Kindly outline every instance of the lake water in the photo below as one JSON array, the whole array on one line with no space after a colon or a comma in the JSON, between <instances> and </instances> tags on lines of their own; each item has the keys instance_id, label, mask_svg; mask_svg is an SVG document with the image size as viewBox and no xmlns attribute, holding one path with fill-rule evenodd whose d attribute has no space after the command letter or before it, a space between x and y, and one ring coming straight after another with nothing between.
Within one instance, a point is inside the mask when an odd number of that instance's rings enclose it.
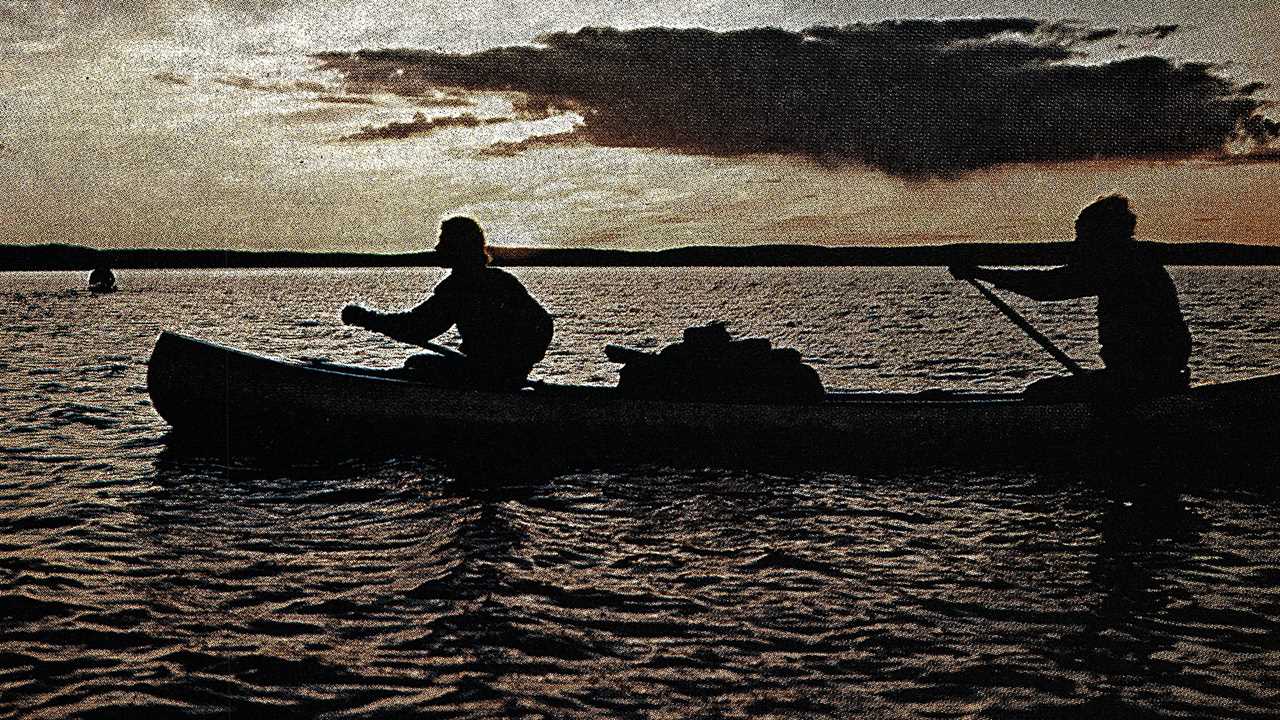
<instances>
[{"instance_id":1,"label":"lake water","mask_svg":"<svg viewBox=\"0 0 1280 720\"><path fill-rule=\"evenodd\" d=\"M122 271L119 294L89 296L79 273L0 273L0 717L120 717L139 712L197 717L633 717L864 716L882 718L1277 717L1280 706L1280 501L1270 477L1242 487L1139 493L1066 470L921 470L898 474L766 474L712 469L582 468L515 488L475 490L429 458L410 456L264 469L232 458L217 463L169 453L145 387L145 363L158 331L169 328L263 353L396 365L409 349L337 323L336 308L356 297L383 307L409 306L442 275L437 270ZM606 342L659 348L690 324L719 318L737 333L800 349L832 388L1012 390L1056 371L1049 359L971 290L936 269L515 269L557 318L557 341L535 375L560 382L613 383L617 372L601 351ZM1196 342L1193 375L1201 382L1280 372L1280 270L1177 268L1173 270ZM1073 357L1096 357L1091 303L1015 304Z\"/></svg>"}]
</instances>

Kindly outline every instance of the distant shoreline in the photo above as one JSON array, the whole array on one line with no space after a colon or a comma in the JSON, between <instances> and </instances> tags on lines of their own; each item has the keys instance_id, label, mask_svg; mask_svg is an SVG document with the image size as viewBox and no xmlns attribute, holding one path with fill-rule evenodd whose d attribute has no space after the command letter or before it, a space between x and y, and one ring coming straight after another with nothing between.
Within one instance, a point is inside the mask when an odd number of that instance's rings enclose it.
<instances>
[{"instance_id":1,"label":"distant shoreline","mask_svg":"<svg viewBox=\"0 0 1280 720\"><path fill-rule=\"evenodd\" d=\"M827 266L871 267L884 266L944 266L960 263L999 265L1058 265L1068 260L1071 243L1062 242L1041 243L963 243L902 247L867 246L839 247L800 245L698 246L655 251L493 247L494 265L560 267L696 267ZM328 268L391 267L436 266L432 252L394 254L321 252L134 249L102 250L72 245L0 245L0 271L89 270L99 265L122 269ZM1175 243L1141 242L1167 265L1280 265L1280 247L1229 243Z\"/></svg>"}]
</instances>

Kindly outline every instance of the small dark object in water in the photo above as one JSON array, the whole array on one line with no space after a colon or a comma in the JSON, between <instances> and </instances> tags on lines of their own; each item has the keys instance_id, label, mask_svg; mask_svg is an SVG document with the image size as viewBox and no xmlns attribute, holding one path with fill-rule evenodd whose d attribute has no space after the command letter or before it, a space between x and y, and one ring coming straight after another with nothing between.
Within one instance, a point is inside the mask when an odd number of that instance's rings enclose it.
<instances>
[{"instance_id":1,"label":"small dark object in water","mask_svg":"<svg viewBox=\"0 0 1280 720\"><path fill-rule=\"evenodd\" d=\"M91 292L113 292L118 289L116 279L112 269L105 267L96 267L90 274L88 280L88 287Z\"/></svg>"}]
</instances>

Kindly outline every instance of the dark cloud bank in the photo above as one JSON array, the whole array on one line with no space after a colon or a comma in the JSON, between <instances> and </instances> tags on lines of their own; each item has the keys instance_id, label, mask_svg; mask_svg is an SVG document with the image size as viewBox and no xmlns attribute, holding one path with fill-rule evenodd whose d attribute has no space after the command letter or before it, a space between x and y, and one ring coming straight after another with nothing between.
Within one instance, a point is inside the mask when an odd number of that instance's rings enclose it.
<instances>
[{"instance_id":1,"label":"dark cloud bank","mask_svg":"<svg viewBox=\"0 0 1280 720\"><path fill-rule=\"evenodd\" d=\"M1173 27L1112 28L1014 18L909 20L803 30L757 29L728 32L658 28L629 31L595 28L543 36L537 46L498 48L471 54L450 54L421 50L385 50L318 54L323 67L340 71L352 93L390 92L413 97L435 94L443 88L467 91L510 91L522 94L521 117L544 117L567 111L582 113L586 123L573 133L534 140L529 146L545 146L559 141L719 155L782 153L803 155L829 165L864 164L904 178L949 177L1002 163L1071 161L1094 158L1183 157L1219 153L1228 142L1265 145L1280 135L1278 124L1259 113L1268 103L1257 96L1263 85L1235 83L1210 65L1178 62L1151 55L1109 62L1090 62L1085 51L1102 43L1161 38L1177 30ZM519 152L524 147L495 148L496 154Z\"/></svg>"}]
</instances>

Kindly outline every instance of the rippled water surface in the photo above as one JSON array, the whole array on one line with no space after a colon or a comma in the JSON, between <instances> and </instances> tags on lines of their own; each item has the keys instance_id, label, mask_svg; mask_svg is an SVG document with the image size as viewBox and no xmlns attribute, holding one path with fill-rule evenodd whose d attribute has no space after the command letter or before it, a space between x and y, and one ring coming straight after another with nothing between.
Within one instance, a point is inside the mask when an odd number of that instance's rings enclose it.
<instances>
[{"instance_id":1,"label":"rippled water surface","mask_svg":"<svg viewBox=\"0 0 1280 720\"><path fill-rule=\"evenodd\" d=\"M573 470L504 487L475 487L424 456L266 467L232 458L200 459L172 452L146 395L145 363L157 332L171 328L260 352L394 366L409 349L336 323L335 310L355 297L388 307L409 305L440 275L434 270L120 272L123 291L103 297L80 292L80 273L0 274L0 717L185 715L219 717L655 717L1280 717L1280 502L1269 477L1244 487L1130 490L1122 478L1086 477L1077 471L936 469L889 475L799 474L641 467ZM1037 349L967 288L930 269L576 270L515 270L557 316L557 341L535 375L560 381L612 384L617 372L600 351L606 342L659 347L694 322L722 317L741 335L763 335L803 351L830 387L1014 389L1055 371ZM1280 371L1280 272L1268 269L1175 269L1196 346L1193 373L1202 382ZM1021 307L1074 357L1094 356L1092 307L1083 302Z\"/></svg>"}]
</instances>

